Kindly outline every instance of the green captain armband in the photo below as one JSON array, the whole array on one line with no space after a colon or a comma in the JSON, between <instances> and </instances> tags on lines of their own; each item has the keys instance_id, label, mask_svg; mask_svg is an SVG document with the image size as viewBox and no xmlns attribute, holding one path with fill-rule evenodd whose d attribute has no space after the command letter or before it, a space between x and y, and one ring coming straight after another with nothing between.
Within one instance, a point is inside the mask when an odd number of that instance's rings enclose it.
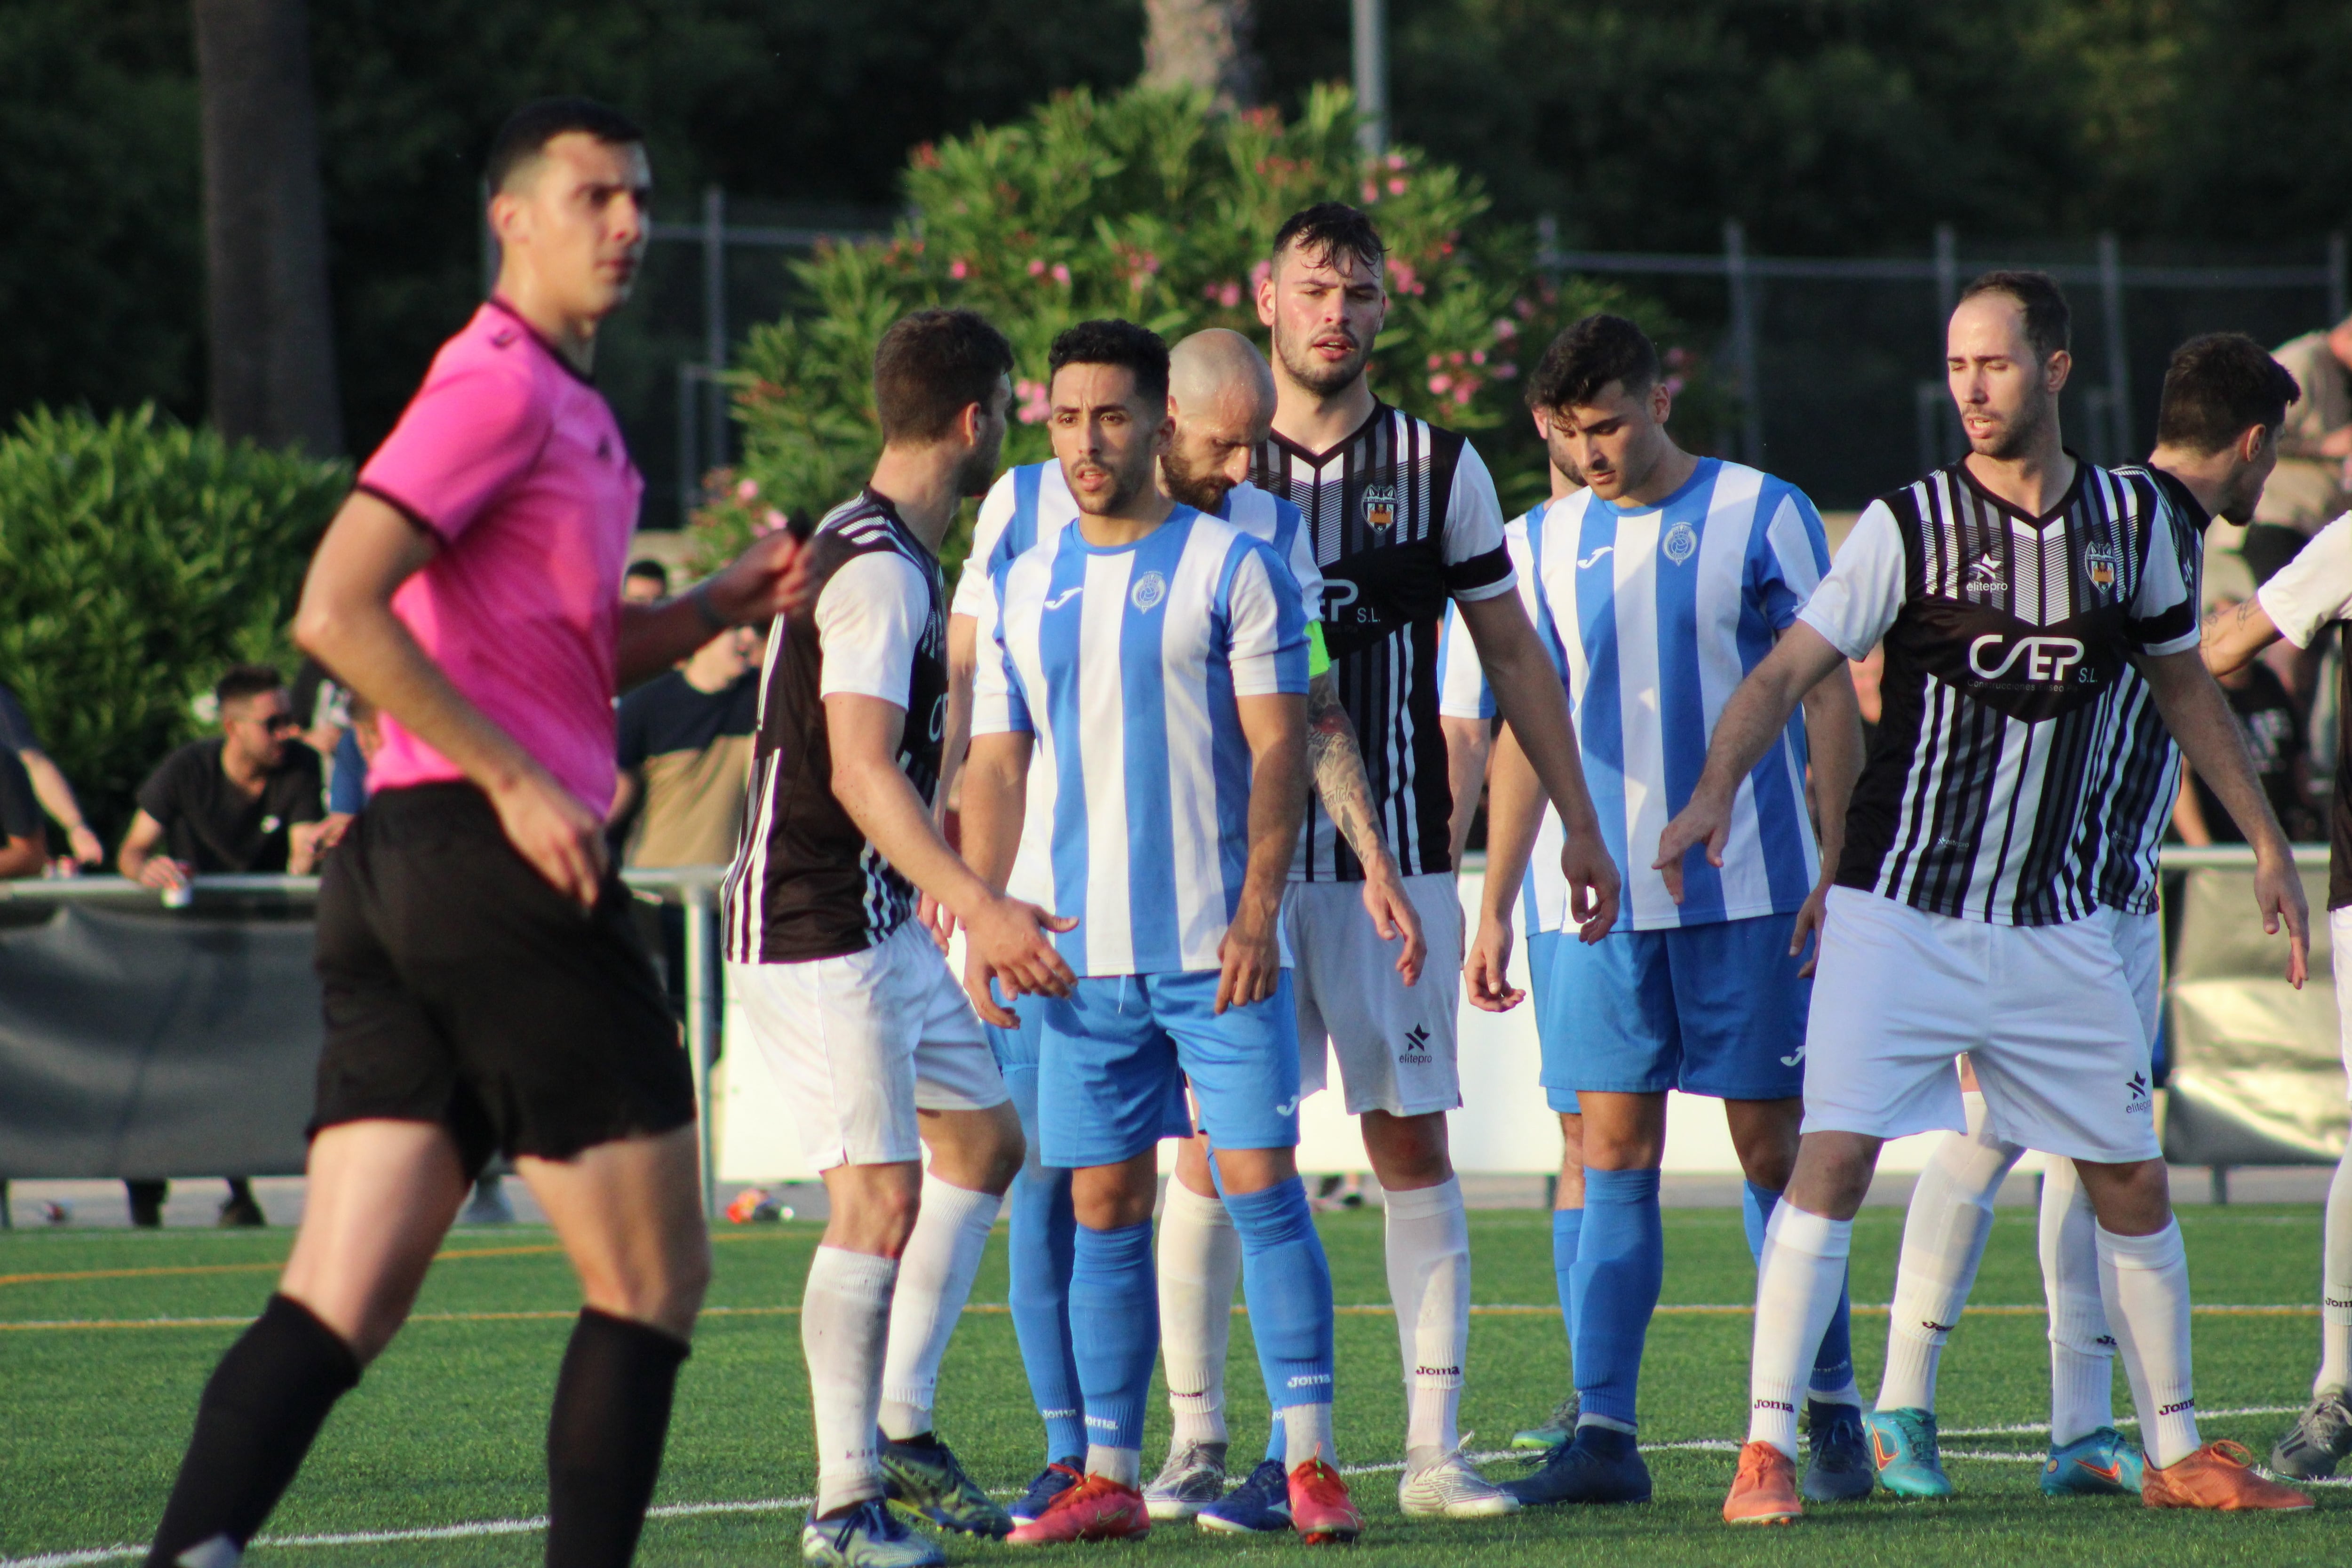
<instances>
[{"instance_id":1,"label":"green captain armband","mask_svg":"<svg viewBox=\"0 0 2352 1568\"><path fill-rule=\"evenodd\" d=\"M1328 671L1332 665L1326 647L1320 620L1310 623L1307 632L1308 650L1308 673L1310 680Z\"/></svg>"}]
</instances>

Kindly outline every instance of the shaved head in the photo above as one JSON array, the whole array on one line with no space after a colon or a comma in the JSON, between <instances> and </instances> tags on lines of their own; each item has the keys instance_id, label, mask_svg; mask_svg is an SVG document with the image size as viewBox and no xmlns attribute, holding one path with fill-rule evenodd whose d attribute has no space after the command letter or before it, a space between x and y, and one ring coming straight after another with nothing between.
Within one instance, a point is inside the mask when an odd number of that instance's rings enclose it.
<instances>
[{"instance_id":1,"label":"shaved head","mask_svg":"<svg viewBox=\"0 0 2352 1568\"><path fill-rule=\"evenodd\" d=\"M1165 489L1173 499L1208 512L1219 509L1233 488L1246 479L1255 447L1266 439L1276 405L1276 389L1271 370L1255 346L1242 334L1226 329L1209 329L1184 338L1170 351L1169 405L1175 422L1174 438L1160 458Z\"/></svg>"}]
</instances>

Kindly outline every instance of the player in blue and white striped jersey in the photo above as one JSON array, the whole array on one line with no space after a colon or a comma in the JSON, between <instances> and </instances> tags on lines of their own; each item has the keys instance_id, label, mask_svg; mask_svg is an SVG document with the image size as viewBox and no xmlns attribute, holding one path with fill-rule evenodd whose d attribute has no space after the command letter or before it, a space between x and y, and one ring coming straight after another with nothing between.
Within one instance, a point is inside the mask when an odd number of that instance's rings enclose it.
<instances>
[{"instance_id":1,"label":"player in blue and white striped jersey","mask_svg":"<svg viewBox=\"0 0 2352 1568\"><path fill-rule=\"evenodd\" d=\"M1808 723L1794 719L1739 787L1738 829L1722 861L1687 873L1681 904L1634 851L1689 795L1722 703L1791 622L1829 563L1821 520L1801 491L1751 468L1683 453L1664 428L1672 404L1654 347L1632 322L1602 314L1573 325L1547 352L1529 395L1549 412L1549 437L1590 486L1528 516L1522 544L1521 594L1570 689L1589 786L1612 855L1623 865L1629 926L1592 944L1553 941L1539 1009L1546 1085L1557 1111L1581 1114L1586 1201L1567 1294L1580 1405L1576 1439L1511 1491L1528 1504L1646 1497L1648 1478L1631 1443L1641 1351L1663 1264L1656 1195L1667 1089L1722 1098L1748 1181L1750 1241L1757 1244L1796 1154L1808 985L1799 950L1821 907L1821 860L1807 812ZM1503 981L1512 915L1544 805L1531 770L1507 734L1496 748L1482 921L1465 970L1473 1004L1497 1009L1518 1000ZM1865 1495L1872 1484L1845 1336L1832 1331L1814 1372L1817 1493ZM1860 732L1851 682L1824 680L1808 700L1822 815L1837 834L1859 761ZM1530 933L1564 923L1555 869L1530 871ZM1457 710L1468 681L1465 646L1450 661Z\"/></svg>"},{"instance_id":2,"label":"player in blue and white striped jersey","mask_svg":"<svg viewBox=\"0 0 2352 1568\"><path fill-rule=\"evenodd\" d=\"M1079 978L1070 995L1032 1004L1043 1011L1038 1125L1045 1164L1071 1169L1076 1230L1069 1288L1069 1318L1094 1326L1073 1344L1087 1423L1086 1477L1013 1532L1016 1542L1122 1538L1150 1530L1140 1483L1140 1434L1157 1342L1150 1242L1157 1146L1171 1090L1189 1079L1243 1244L1247 1286L1269 1397L1286 1418L1292 1521L1308 1540L1351 1539L1361 1523L1331 1462L1331 1287L1295 1163L1299 1075L1296 1014L1278 931L1282 893L1304 810L1308 640L1296 583L1269 546L1233 524L1172 502L1153 481L1167 436L1167 350L1155 334L1127 322L1094 321L1064 332L1052 350L1051 434L1079 515L1075 524L995 570L992 640L976 663L972 741L963 777L963 844L975 870L997 885L1011 872L1034 780L1050 813L1053 906L1076 921L1061 952ZM999 1027L1013 1026L981 966L967 973L967 991Z\"/></svg>"}]
</instances>

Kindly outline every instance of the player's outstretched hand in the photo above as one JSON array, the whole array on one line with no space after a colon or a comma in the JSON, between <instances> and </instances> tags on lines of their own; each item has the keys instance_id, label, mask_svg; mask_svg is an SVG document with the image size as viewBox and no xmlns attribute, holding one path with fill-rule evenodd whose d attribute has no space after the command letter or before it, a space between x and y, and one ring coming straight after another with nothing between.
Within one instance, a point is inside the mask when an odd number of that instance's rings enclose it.
<instances>
[{"instance_id":1,"label":"player's outstretched hand","mask_svg":"<svg viewBox=\"0 0 2352 1568\"><path fill-rule=\"evenodd\" d=\"M1804 961L1798 973L1799 979L1810 979L1815 974L1820 956L1820 935L1825 928L1825 903L1832 879L1832 868L1824 866L1822 877L1800 909L1795 919L1789 952L1791 957L1804 955L1808 935L1814 937L1813 951Z\"/></svg>"},{"instance_id":2,"label":"player's outstretched hand","mask_svg":"<svg viewBox=\"0 0 2352 1568\"><path fill-rule=\"evenodd\" d=\"M992 988L992 970L968 944L965 960L963 982L964 990L977 1015L984 1023L995 1027L1011 1030L1020 1027L1020 1019L1010 1008L998 1002Z\"/></svg>"},{"instance_id":3,"label":"player's outstretched hand","mask_svg":"<svg viewBox=\"0 0 2352 1568\"><path fill-rule=\"evenodd\" d=\"M1514 1008L1526 999L1527 993L1510 987L1507 975L1513 938L1509 923L1483 919L1465 959L1464 976L1466 998L1474 1007L1498 1014Z\"/></svg>"},{"instance_id":4,"label":"player's outstretched hand","mask_svg":"<svg viewBox=\"0 0 2352 1568\"><path fill-rule=\"evenodd\" d=\"M1257 910L1245 900L1220 942L1221 974L1213 1013L1220 1016L1230 1006L1251 1005L1273 995L1279 983L1281 967L1277 930L1278 914Z\"/></svg>"},{"instance_id":5,"label":"player's outstretched hand","mask_svg":"<svg viewBox=\"0 0 2352 1568\"><path fill-rule=\"evenodd\" d=\"M2307 976L2308 943L2308 910L2300 875L2289 852L2273 859L2258 855L2255 874L2255 894L2267 934L2277 935L2283 921L2291 939L2285 974L2291 985L2300 990Z\"/></svg>"},{"instance_id":6,"label":"player's outstretched hand","mask_svg":"<svg viewBox=\"0 0 2352 1568\"><path fill-rule=\"evenodd\" d=\"M1570 833L1562 848L1560 863L1567 887L1569 916L1578 924L1580 940L1588 945L1601 941L1612 928L1618 914L1622 888L1620 873L1596 831Z\"/></svg>"},{"instance_id":7,"label":"player's outstretched hand","mask_svg":"<svg viewBox=\"0 0 2352 1568\"><path fill-rule=\"evenodd\" d=\"M534 766L490 794L506 837L526 861L550 884L585 910L595 905L607 864L604 820L550 775Z\"/></svg>"},{"instance_id":8,"label":"player's outstretched hand","mask_svg":"<svg viewBox=\"0 0 2352 1568\"><path fill-rule=\"evenodd\" d=\"M1683 864L1685 855L1694 847L1704 846L1709 864L1721 868L1729 824L1729 804L1696 792L1682 811L1675 816L1662 832L1658 855L1651 868L1660 871L1669 896L1679 905L1684 897Z\"/></svg>"},{"instance_id":9,"label":"player's outstretched hand","mask_svg":"<svg viewBox=\"0 0 2352 1568\"><path fill-rule=\"evenodd\" d=\"M992 976L1009 997L1025 994L1067 996L1076 977L1051 942L1051 934L1076 929L1076 919L1053 916L1032 904L999 895L976 909L964 922L969 953L984 969L983 980Z\"/></svg>"},{"instance_id":10,"label":"player's outstretched hand","mask_svg":"<svg viewBox=\"0 0 2352 1568\"><path fill-rule=\"evenodd\" d=\"M809 582L809 562L802 542L780 528L755 540L741 554L710 579L710 604L730 624L743 625L804 609Z\"/></svg>"},{"instance_id":11,"label":"player's outstretched hand","mask_svg":"<svg viewBox=\"0 0 2352 1568\"><path fill-rule=\"evenodd\" d=\"M1393 858L1383 853L1379 865L1367 867L1361 898L1381 941L1396 941L1402 934L1403 945L1395 967L1408 987L1416 984L1424 966L1427 949L1423 931Z\"/></svg>"}]
</instances>

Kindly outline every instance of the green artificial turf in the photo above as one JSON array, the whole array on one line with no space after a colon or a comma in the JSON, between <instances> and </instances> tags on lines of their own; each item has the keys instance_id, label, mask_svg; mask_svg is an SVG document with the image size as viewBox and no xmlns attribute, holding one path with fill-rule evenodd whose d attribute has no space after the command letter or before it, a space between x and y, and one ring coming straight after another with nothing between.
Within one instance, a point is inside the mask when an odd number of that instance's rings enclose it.
<instances>
[{"instance_id":1,"label":"green artificial turf","mask_svg":"<svg viewBox=\"0 0 2352 1568\"><path fill-rule=\"evenodd\" d=\"M1406 1522L1396 1511L1392 1469L1353 1478L1369 1522L1356 1554L1399 1563L1465 1565L1806 1563L2194 1564L2340 1560L2345 1493L2323 1489L2315 1514L2242 1518L2152 1513L2126 1499L2045 1502L2034 1486L2042 1433L1969 1431L2046 1420L2046 1367L2031 1210L2002 1211L1974 1303L2035 1310L1973 1315L1955 1337L1941 1380L1947 1456L1962 1495L1946 1503L1817 1507L1796 1530L1732 1532L1717 1517L1744 1422L1749 1321L1743 1311L1664 1312L1652 1327L1643 1394L1645 1444L1727 1444L1652 1451L1657 1501L1628 1509L1538 1511L1486 1522ZM12 1561L143 1542L166 1493L204 1378L270 1286L285 1233L15 1233L0 1237L0 1557ZM412 1324L338 1411L264 1540L508 1523L503 1533L256 1547L248 1564L526 1564L539 1562L542 1538L520 1524L543 1510L543 1423L575 1296L567 1268L542 1229L460 1231L450 1249L482 1254L436 1267ZM733 1506L653 1520L637 1557L646 1565L795 1563L801 1499L814 1484L806 1388L793 1315L816 1226L792 1223L722 1232L710 1306L682 1378L658 1504ZM2183 1211L2199 1301L2293 1309L2197 1318L2198 1396L2207 1411L2297 1405L2316 1354L2317 1209L2239 1207ZM1401 1457L1402 1398L1375 1212L1323 1216L1339 1301L1380 1310L1339 1318L1338 1437L1347 1465L1391 1464ZM1010 1320L1000 1309L967 1315L942 1371L940 1426L984 1484L1012 1489L1039 1467L1041 1434L1026 1394ZM1475 1449L1500 1448L1566 1389L1566 1355L1556 1313L1542 1310L1476 1316L1462 1417ZM1737 1210L1669 1210L1664 1301L1685 1307L1745 1306L1753 1284ZM1546 1309L1554 1298L1547 1215L1501 1210L1472 1215L1475 1301ZM1062 1549L1206 1562L1302 1551L1289 1539L1238 1541L1164 1526L1139 1546ZM1883 1303L1890 1293L1901 1213L1870 1210L1854 1232L1855 1299ZM1236 1319L1230 1384L1237 1462L1264 1442L1265 1420L1244 1319ZM2205 1430L2263 1451L2286 1417L2270 1413L2211 1416ZM1874 1385L1886 1329L1884 1311L1856 1315L1854 1347L1865 1390ZM972 1300L1000 1305L1006 1296L1001 1227ZM953 1561L1005 1560L1020 1549L950 1540ZM1156 1395L1146 1468L1164 1450L1167 1417ZM155 1326L156 1320L226 1319L218 1324ZM1521 1464L1499 1459L1487 1473L1507 1479Z\"/></svg>"}]
</instances>

